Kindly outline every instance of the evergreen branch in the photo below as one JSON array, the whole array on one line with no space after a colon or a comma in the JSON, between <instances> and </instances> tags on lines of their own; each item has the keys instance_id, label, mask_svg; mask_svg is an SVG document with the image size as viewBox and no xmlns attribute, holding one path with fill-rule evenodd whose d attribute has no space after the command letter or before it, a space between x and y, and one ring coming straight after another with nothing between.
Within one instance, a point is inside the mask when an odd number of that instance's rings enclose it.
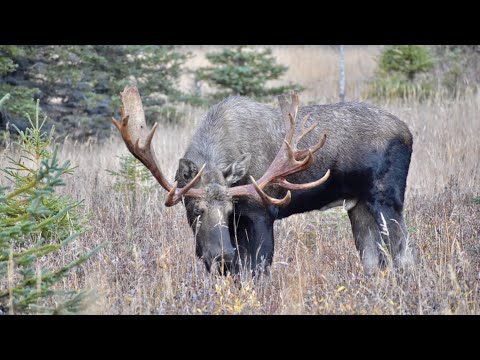
<instances>
[{"instance_id":1,"label":"evergreen branch","mask_svg":"<svg viewBox=\"0 0 480 360\"><path fill-rule=\"evenodd\" d=\"M34 248L24 251L20 253L14 253L12 258L20 258L29 255L34 255L38 258L48 253L59 249L68 245L72 241L77 238L80 234L76 233L70 236L58 244L49 244ZM8 260L8 256L0 256L0 262Z\"/></svg>"},{"instance_id":2,"label":"evergreen branch","mask_svg":"<svg viewBox=\"0 0 480 360\"><path fill-rule=\"evenodd\" d=\"M39 180L38 178L31 181L31 182L24 186L12 192L6 196L4 198L8 200L36 186L41 178Z\"/></svg>"},{"instance_id":3,"label":"evergreen branch","mask_svg":"<svg viewBox=\"0 0 480 360\"><path fill-rule=\"evenodd\" d=\"M5 219L1 219L1 225L4 226L9 226L12 224L14 224L20 221L28 219L31 215L27 213L16 217L16 218Z\"/></svg>"},{"instance_id":4,"label":"evergreen branch","mask_svg":"<svg viewBox=\"0 0 480 360\"><path fill-rule=\"evenodd\" d=\"M83 263L106 246L110 242L105 241L87 253L81 256L76 260L75 260L55 271L51 271L47 273L42 275L41 279L42 283L53 283L60 279L61 277L65 276L68 271L77 266ZM0 299L5 297L11 294L21 294L25 287L36 285L38 279L36 275L24 280L21 284L15 287L7 289L7 290L0 292ZM34 290L28 297L16 304L21 305L29 302L41 296L44 291L42 290Z\"/></svg>"}]
</instances>

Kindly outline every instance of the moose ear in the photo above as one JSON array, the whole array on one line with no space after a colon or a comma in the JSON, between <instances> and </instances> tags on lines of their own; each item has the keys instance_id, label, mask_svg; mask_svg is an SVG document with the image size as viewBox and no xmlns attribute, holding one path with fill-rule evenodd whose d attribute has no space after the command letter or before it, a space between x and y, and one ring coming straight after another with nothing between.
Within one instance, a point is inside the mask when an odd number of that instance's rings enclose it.
<instances>
[{"instance_id":1,"label":"moose ear","mask_svg":"<svg viewBox=\"0 0 480 360\"><path fill-rule=\"evenodd\" d=\"M177 172L175 176L175 180L179 182L179 184L185 184L192 180L197 174L198 172L198 168L196 164L190 160L183 158L182 157L179 161L179 166Z\"/></svg>"},{"instance_id":2,"label":"moose ear","mask_svg":"<svg viewBox=\"0 0 480 360\"><path fill-rule=\"evenodd\" d=\"M250 165L251 157L251 153L245 153L239 158L225 169L223 170L223 174L226 182L229 186L237 182L243 178L247 173Z\"/></svg>"}]
</instances>

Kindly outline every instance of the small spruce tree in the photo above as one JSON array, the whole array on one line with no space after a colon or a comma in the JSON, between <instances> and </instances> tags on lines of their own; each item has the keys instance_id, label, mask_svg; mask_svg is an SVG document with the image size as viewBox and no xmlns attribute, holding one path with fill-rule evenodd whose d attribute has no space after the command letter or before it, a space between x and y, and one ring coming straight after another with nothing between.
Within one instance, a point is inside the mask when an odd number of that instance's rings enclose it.
<instances>
[{"instance_id":1,"label":"small spruce tree","mask_svg":"<svg viewBox=\"0 0 480 360\"><path fill-rule=\"evenodd\" d=\"M120 156L120 165L118 171L106 170L116 179L113 187L117 193L121 198L123 203L130 214L128 217L128 225L126 231L127 238L130 240L134 239L135 218L134 214L137 212L138 198L146 194L146 190L150 189L152 176L149 170L138 160L132 155L128 153L127 154Z\"/></svg>"},{"instance_id":2,"label":"small spruce tree","mask_svg":"<svg viewBox=\"0 0 480 360\"><path fill-rule=\"evenodd\" d=\"M127 198L132 208L135 209L136 207L137 194L139 190L148 188L151 183L152 176L149 170L138 160L130 154L126 154L119 157L120 161L119 171L107 170L111 175L115 177L115 182L114 186L115 190L122 194L122 196L128 195Z\"/></svg>"},{"instance_id":3,"label":"small spruce tree","mask_svg":"<svg viewBox=\"0 0 480 360\"><path fill-rule=\"evenodd\" d=\"M73 173L73 169L68 161L60 165L57 155L57 148L50 150L54 128L49 132L41 132L47 117L39 124L39 107L37 101L35 122L28 117L31 126L25 132L19 131L20 139L20 155L18 160L8 157L10 166L1 170L11 185L0 187L0 310L11 314L30 313L67 314L79 312L84 309L92 293L87 291L63 291L55 288L56 283L68 275L69 271L78 266L100 250L106 243L100 245L67 264L53 269L47 267L44 257L64 248L74 241L85 228L86 220L77 210L80 203L66 196L61 196L55 193L55 188L64 184L63 179L64 175ZM58 294L54 302L51 297Z\"/></svg>"},{"instance_id":4,"label":"small spruce tree","mask_svg":"<svg viewBox=\"0 0 480 360\"><path fill-rule=\"evenodd\" d=\"M418 74L424 73L432 69L434 65L433 59L429 51L425 46L417 45L392 45L385 48L381 55L379 63L379 69L389 74L398 74L413 82Z\"/></svg>"},{"instance_id":5,"label":"small spruce tree","mask_svg":"<svg viewBox=\"0 0 480 360\"><path fill-rule=\"evenodd\" d=\"M369 85L369 95L373 97L382 98L392 98L396 97L405 98L413 97L419 99L425 98L429 96L433 93L432 81L428 77L428 72L434 68L434 60L427 47L419 45L391 45L385 47L380 56L375 77ZM425 74L424 78L419 78L421 74Z\"/></svg>"},{"instance_id":6,"label":"small spruce tree","mask_svg":"<svg viewBox=\"0 0 480 360\"><path fill-rule=\"evenodd\" d=\"M206 55L212 66L204 67L197 70L196 75L197 81L204 81L220 90L212 95L212 99L215 100L231 95L237 95L246 96L261 100L275 95L279 95L290 91L294 89L300 91L304 89L300 85L291 83L285 86L267 87L267 82L278 79L285 74L288 69L285 65L277 64L270 48L258 50L247 46L239 46L232 48L226 48L219 52L213 52Z\"/></svg>"}]
</instances>

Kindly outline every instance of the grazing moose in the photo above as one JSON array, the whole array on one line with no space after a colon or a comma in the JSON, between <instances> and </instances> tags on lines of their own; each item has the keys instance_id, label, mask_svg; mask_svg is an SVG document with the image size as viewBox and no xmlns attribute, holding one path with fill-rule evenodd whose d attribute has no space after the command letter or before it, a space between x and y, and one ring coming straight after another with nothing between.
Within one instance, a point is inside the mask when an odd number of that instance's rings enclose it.
<instances>
[{"instance_id":1,"label":"grazing moose","mask_svg":"<svg viewBox=\"0 0 480 360\"><path fill-rule=\"evenodd\" d=\"M400 266L404 263L407 234L403 216L404 196L412 149L412 136L405 123L389 113L364 103L345 103L298 107L298 96L294 93L290 103L284 95L279 97L280 110L242 97L229 97L211 108L199 124L184 155L180 160L173 185L167 180L160 169L151 142L158 124L148 132L140 96L136 87L127 87L122 94L122 122L113 120L130 152L144 164L167 192L166 207L184 201L188 221L195 235L197 256L201 258L209 271L237 272L241 269L267 269L272 261L274 250L273 221L298 213L344 205L348 211L356 246L359 252L365 272L370 274L387 262L380 245L385 244L391 253L395 265ZM295 130L297 116L303 118L299 130ZM317 127L319 122L324 129L323 134ZM318 157L312 155L320 149Z\"/></svg>"}]
</instances>

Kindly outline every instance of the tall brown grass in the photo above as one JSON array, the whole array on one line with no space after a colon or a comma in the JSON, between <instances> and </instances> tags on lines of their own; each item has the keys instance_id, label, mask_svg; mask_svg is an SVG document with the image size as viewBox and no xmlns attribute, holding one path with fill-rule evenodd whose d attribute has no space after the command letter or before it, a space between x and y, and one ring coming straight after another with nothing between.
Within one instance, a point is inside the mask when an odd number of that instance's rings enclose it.
<instances>
[{"instance_id":1,"label":"tall brown grass","mask_svg":"<svg viewBox=\"0 0 480 360\"><path fill-rule=\"evenodd\" d=\"M237 283L231 277L221 278L207 274L203 264L195 257L193 234L187 223L182 205L168 209L163 206L164 192L158 185L148 192L138 192L135 205L114 189L114 179L105 169L118 169L118 155L128 152L116 132L109 140L101 142L93 141L83 144L64 141L60 156L79 166L62 191L85 201L83 210L91 216L90 229L72 249L49 261L66 261L108 239L110 245L64 281L65 288L96 288L99 301L89 309L91 313L110 314L480 314L480 173L480 144L477 137L480 132L480 94L471 94L463 99L451 100L436 99L421 103L414 101L391 101L377 104L404 120L414 134L414 149L406 197L406 219L409 232L409 244L416 257L416 263L400 275L388 269L371 278L364 277L352 236L347 214L341 209L296 215L275 224L275 254L271 275L254 282L247 278ZM300 95L300 103L338 101L338 55L332 47L274 47L274 53L280 62L290 66L286 79L301 83L310 89ZM167 175L171 179L196 124L205 110L186 107L187 121L182 125L161 126L153 144ZM361 100L365 89L365 83L373 74L378 47L346 47L346 99ZM199 57L191 62L192 67L202 64L205 47L191 49ZM2 157L0 166L5 166L6 160Z\"/></svg>"}]
</instances>

